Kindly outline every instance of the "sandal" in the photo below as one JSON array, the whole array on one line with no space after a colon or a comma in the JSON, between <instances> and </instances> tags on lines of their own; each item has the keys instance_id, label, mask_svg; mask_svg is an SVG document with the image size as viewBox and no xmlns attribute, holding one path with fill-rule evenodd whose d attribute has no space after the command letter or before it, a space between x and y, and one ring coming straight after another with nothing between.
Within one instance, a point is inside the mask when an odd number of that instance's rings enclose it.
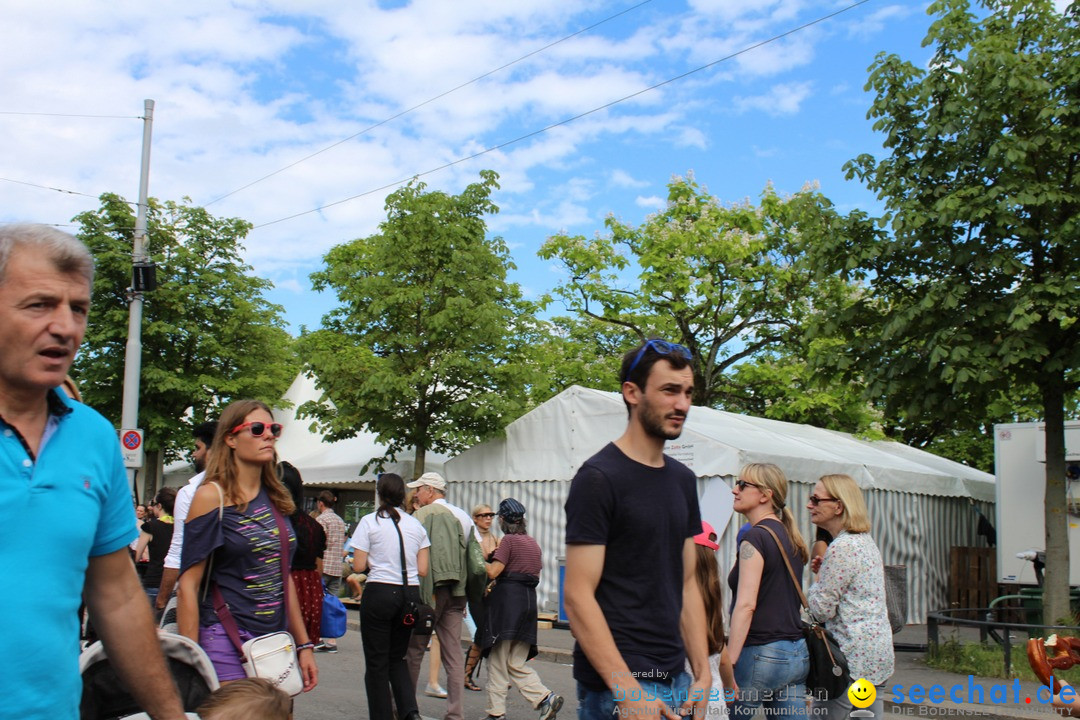
<instances>
[{"instance_id":1,"label":"sandal","mask_svg":"<svg viewBox=\"0 0 1080 720\"><path fill-rule=\"evenodd\" d=\"M466 658L464 680L464 687L468 690L480 692L483 689L477 685L473 680L473 674L477 668L481 657L481 651L478 645L473 643L468 650Z\"/></svg>"}]
</instances>

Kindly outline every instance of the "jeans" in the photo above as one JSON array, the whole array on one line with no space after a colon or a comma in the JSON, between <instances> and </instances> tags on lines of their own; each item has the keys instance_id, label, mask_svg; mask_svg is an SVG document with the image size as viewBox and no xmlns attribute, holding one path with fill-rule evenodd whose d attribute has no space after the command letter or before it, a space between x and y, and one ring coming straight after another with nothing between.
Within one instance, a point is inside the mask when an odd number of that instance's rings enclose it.
<instances>
[{"instance_id":1,"label":"jeans","mask_svg":"<svg viewBox=\"0 0 1080 720\"><path fill-rule=\"evenodd\" d=\"M592 690L579 683L577 687L578 707L578 720L610 720L618 715L615 693L611 689L599 690ZM673 709L678 709L686 700L692 679L688 672L672 675L670 683L665 683L639 678L643 697L656 697ZM618 691L621 700L624 691Z\"/></svg>"},{"instance_id":2,"label":"jeans","mask_svg":"<svg viewBox=\"0 0 1080 720\"><path fill-rule=\"evenodd\" d=\"M750 718L759 706L763 708L766 717L807 717L805 681L809 668L809 661L805 640L801 639L794 641L777 641L763 645L744 647L734 668L734 676L739 689L739 698L731 709L732 716Z\"/></svg>"},{"instance_id":3,"label":"jeans","mask_svg":"<svg viewBox=\"0 0 1080 720\"><path fill-rule=\"evenodd\" d=\"M373 720L391 720L393 713L391 703L391 692L397 709L397 717L404 718L417 710L415 690L405 658L412 630L401 625L400 619L404 609L406 597L402 586L369 582L360 606L360 626L365 663L365 687L368 699L369 717ZM409 596L414 602L419 599L418 587L409 587Z\"/></svg>"},{"instance_id":4,"label":"jeans","mask_svg":"<svg viewBox=\"0 0 1080 720\"><path fill-rule=\"evenodd\" d=\"M326 573L322 573L322 579L330 593L337 596L339 593L342 580L341 576L330 575Z\"/></svg>"}]
</instances>

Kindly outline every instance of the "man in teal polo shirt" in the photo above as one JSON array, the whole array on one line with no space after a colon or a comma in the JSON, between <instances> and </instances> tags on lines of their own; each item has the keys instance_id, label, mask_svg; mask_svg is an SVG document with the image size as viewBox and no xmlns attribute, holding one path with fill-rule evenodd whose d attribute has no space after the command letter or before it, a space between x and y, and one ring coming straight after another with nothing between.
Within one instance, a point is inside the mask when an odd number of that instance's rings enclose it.
<instances>
[{"instance_id":1,"label":"man in teal polo shirt","mask_svg":"<svg viewBox=\"0 0 1080 720\"><path fill-rule=\"evenodd\" d=\"M0 596L0 646L6 659L0 681L5 716L37 720L78 720L81 691L77 612L84 593L94 626L118 675L154 720L176 720L186 717L159 647L151 612L127 551L136 534L134 511L114 428L98 413L58 392L83 338L89 310L94 261L83 244L66 233L41 225L0 226L0 575L6 584Z\"/></svg>"}]
</instances>

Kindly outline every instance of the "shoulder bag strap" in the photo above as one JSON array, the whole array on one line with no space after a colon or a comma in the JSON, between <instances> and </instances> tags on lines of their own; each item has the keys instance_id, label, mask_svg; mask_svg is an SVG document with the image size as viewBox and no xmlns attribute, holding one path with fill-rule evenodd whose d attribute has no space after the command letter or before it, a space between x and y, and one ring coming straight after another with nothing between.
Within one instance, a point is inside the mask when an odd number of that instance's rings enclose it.
<instances>
[{"instance_id":1,"label":"shoulder bag strap","mask_svg":"<svg viewBox=\"0 0 1080 720\"><path fill-rule=\"evenodd\" d=\"M239 630L237 624L230 611L216 583L214 583L212 594L215 611L221 624L225 630L227 635L237 651L242 654L242 649L243 643L239 635Z\"/></svg>"},{"instance_id":2,"label":"shoulder bag strap","mask_svg":"<svg viewBox=\"0 0 1080 720\"><path fill-rule=\"evenodd\" d=\"M762 524L755 526L762 528L772 536L777 546L787 568L803 607L809 611L807 599L795 574L787 554L780 540L774 531L770 528Z\"/></svg>"},{"instance_id":3,"label":"shoulder bag strap","mask_svg":"<svg viewBox=\"0 0 1080 720\"><path fill-rule=\"evenodd\" d=\"M406 561L403 535L398 522L399 521L391 519L394 523L395 528L399 536L401 568L402 572L403 586L407 591L408 588L408 582Z\"/></svg>"}]
</instances>

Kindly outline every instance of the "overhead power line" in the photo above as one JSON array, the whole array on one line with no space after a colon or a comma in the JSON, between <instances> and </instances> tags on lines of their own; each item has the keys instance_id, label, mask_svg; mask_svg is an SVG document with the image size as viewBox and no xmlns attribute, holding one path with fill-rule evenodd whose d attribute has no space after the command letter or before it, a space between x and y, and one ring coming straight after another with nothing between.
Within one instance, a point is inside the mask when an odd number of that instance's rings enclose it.
<instances>
[{"instance_id":1,"label":"overhead power line","mask_svg":"<svg viewBox=\"0 0 1080 720\"><path fill-rule=\"evenodd\" d=\"M209 206L279 174L291 168L414 111L527 59L643 6L653 1L643 0L643 1L571 34L528 53L514 60L443 92L418 104L401 111L385 119L375 123L349 136L280 168L206 203L204 207Z\"/></svg>"},{"instance_id":2,"label":"overhead power line","mask_svg":"<svg viewBox=\"0 0 1080 720\"><path fill-rule=\"evenodd\" d=\"M0 181L8 182L62 193L92 198L96 200L98 196L76 191L52 187L29 182L0 177Z\"/></svg>"},{"instance_id":3,"label":"overhead power line","mask_svg":"<svg viewBox=\"0 0 1080 720\"><path fill-rule=\"evenodd\" d=\"M67 223L51 223L35 222L34 225L42 225L59 228L64 227L74 227L74 225ZM0 225L7 226L15 225L24 224L23 222L0 222Z\"/></svg>"},{"instance_id":4,"label":"overhead power line","mask_svg":"<svg viewBox=\"0 0 1080 720\"><path fill-rule=\"evenodd\" d=\"M142 119L142 116L110 115L78 114L56 113L32 112L6 111L0 111L0 115L27 116L54 117L86 118L99 119Z\"/></svg>"},{"instance_id":5,"label":"overhead power line","mask_svg":"<svg viewBox=\"0 0 1080 720\"><path fill-rule=\"evenodd\" d=\"M484 149L470 155L461 157L438 166L361 193L308 210L256 225L251 229L258 229L320 211L403 184L413 179L429 175L515 144L609 108L718 65L761 47L772 43L838 16L873 1L871 0L858 0L858 1L784 32L758 42L711 62L612 101L515 138Z\"/></svg>"}]
</instances>

